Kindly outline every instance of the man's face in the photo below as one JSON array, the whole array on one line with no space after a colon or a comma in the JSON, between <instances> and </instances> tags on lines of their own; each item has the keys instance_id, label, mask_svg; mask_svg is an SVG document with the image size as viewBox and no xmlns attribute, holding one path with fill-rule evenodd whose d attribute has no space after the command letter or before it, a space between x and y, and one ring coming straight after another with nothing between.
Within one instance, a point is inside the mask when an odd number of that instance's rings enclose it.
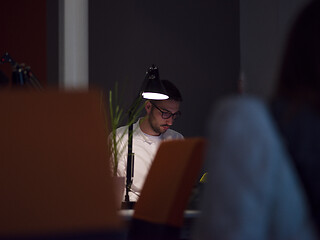
<instances>
[{"instance_id":1,"label":"man's face","mask_svg":"<svg viewBox=\"0 0 320 240\"><path fill-rule=\"evenodd\" d=\"M147 110L149 124L152 129L155 133L156 134L161 134L167 131L173 123L175 118L179 113L180 102L172 100L162 100L160 101L156 101L148 102L149 106L149 111ZM166 117L171 116L168 118Z\"/></svg>"}]
</instances>

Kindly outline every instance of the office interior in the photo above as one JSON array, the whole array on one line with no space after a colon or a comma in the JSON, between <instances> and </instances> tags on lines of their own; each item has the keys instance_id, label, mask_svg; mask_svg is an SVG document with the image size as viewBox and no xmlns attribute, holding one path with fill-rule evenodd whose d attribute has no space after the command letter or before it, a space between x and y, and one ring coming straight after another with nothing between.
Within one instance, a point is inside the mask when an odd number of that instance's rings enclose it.
<instances>
[{"instance_id":1,"label":"office interior","mask_svg":"<svg viewBox=\"0 0 320 240\"><path fill-rule=\"evenodd\" d=\"M143 0L139 1L69 0L19 0L15 1L1 1L1 24L0 53L2 57L7 51L15 61L30 67L44 89L82 90L99 89L106 97L110 89L114 88L115 82L119 84L120 97L125 107L129 106L138 93L147 69L153 64L159 67L160 79L168 79L175 83L182 93L183 99L181 106L182 117L176 122L173 128L187 137L206 137L206 127L211 107L221 98L234 94L239 94L239 83L243 88L243 93L260 97L267 100L272 96L279 65L288 30L297 13L310 0L271 0L249 1L235 0L225 1L219 0L209 1L205 0L195 1ZM10 64L0 64L0 68L10 79L12 70ZM0 88L7 90L11 88L10 83ZM78 64L73 64L71 59L76 59ZM78 24L75 32L72 24ZM77 9L82 13L78 15Z\"/></svg>"}]
</instances>

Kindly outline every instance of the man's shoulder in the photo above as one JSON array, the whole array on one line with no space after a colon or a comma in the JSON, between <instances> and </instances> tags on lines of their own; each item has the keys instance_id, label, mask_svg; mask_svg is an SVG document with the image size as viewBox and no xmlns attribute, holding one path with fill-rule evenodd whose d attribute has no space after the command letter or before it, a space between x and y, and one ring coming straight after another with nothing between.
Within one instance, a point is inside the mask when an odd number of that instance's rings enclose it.
<instances>
[{"instance_id":1,"label":"man's shoulder","mask_svg":"<svg viewBox=\"0 0 320 240\"><path fill-rule=\"evenodd\" d=\"M166 139L182 139L185 137L182 134L172 129L168 129L163 135L163 138Z\"/></svg>"},{"instance_id":2,"label":"man's shoulder","mask_svg":"<svg viewBox=\"0 0 320 240\"><path fill-rule=\"evenodd\" d=\"M122 138L123 136L127 136L128 135L129 127L128 125L124 125L124 126L119 127L116 129L116 133L117 137L121 137ZM133 136L137 136L142 131L139 129L139 125L140 124L137 123L133 124Z\"/></svg>"},{"instance_id":3,"label":"man's shoulder","mask_svg":"<svg viewBox=\"0 0 320 240\"><path fill-rule=\"evenodd\" d=\"M122 138L125 137L126 137L128 128L127 126L122 126L118 128L117 128L115 132L116 136L116 138L124 139ZM112 139L113 132L110 132L109 137L109 139Z\"/></svg>"},{"instance_id":4,"label":"man's shoulder","mask_svg":"<svg viewBox=\"0 0 320 240\"><path fill-rule=\"evenodd\" d=\"M124 132L128 131L128 126L120 126L122 127L118 127L116 130L117 134L120 134Z\"/></svg>"}]
</instances>

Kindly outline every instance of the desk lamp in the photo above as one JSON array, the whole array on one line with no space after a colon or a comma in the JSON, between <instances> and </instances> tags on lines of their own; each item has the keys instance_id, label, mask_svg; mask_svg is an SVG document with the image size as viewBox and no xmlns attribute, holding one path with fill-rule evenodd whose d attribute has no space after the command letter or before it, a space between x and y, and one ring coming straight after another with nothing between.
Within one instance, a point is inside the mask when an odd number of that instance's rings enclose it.
<instances>
[{"instance_id":1,"label":"desk lamp","mask_svg":"<svg viewBox=\"0 0 320 240\"><path fill-rule=\"evenodd\" d=\"M29 84L30 85L34 88L41 90L43 89L40 83L36 77L31 70L30 66L24 66L24 64L19 64L13 60L13 59L7 52L1 57L0 64L9 63L12 65L12 84L15 85L20 85L20 86Z\"/></svg>"},{"instance_id":2,"label":"desk lamp","mask_svg":"<svg viewBox=\"0 0 320 240\"><path fill-rule=\"evenodd\" d=\"M133 125L132 121L135 114L141 102L142 98L152 100L164 100L169 98L165 89L161 81L160 81L158 68L156 66L152 65L147 71L139 94L131 106L129 112L128 121L130 124L128 128L128 149L127 162L126 185L125 201L123 207L123 208L128 209L132 208L133 204L134 203L130 202L129 193L131 188L133 175L134 171L134 154L132 151L132 145Z\"/></svg>"}]
</instances>

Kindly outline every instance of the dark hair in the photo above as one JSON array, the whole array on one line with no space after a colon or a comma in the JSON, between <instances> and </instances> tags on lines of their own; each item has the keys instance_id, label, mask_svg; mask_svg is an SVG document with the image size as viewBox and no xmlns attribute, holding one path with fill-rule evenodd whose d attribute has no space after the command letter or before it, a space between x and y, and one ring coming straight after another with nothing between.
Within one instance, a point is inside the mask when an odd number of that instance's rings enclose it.
<instances>
[{"instance_id":1,"label":"dark hair","mask_svg":"<svg viewBox=\"0 0 320 240\"><path fill-rule=\"evenodd\" d=\"M162 83L165 89L166 90L169 97L169 99L176 100L174 101L179 101L181 102L183 100L180 92L176 86L171 82L168 80L161 80Z\"/></svg>"},{"instance_id":2,"label":"dark hair","mask_svg":"<svg viewBox=\"0 0 320 240\"><path fill-rule=\"evenodd\" d=\"M320 104L320 1L313 1L305 7L296 20L290 33L289 36L279 76L276 94L279 98L282 96L297 101L308 101L316 104Z\"/></svg>"}]
</instances>

